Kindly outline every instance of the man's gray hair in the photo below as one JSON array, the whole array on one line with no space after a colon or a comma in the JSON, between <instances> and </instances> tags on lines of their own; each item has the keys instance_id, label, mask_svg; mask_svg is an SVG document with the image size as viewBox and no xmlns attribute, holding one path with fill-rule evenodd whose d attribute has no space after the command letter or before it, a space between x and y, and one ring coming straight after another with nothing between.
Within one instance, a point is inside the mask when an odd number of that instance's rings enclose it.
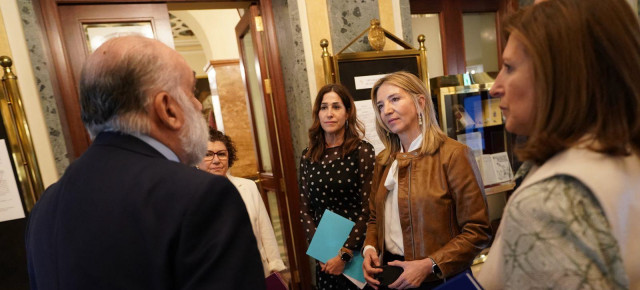
<instances>
[{"instance_id":1,"label":"man's gray hair","mask_svg":"<svg viewBox=\"0 0 640 290\"><path fill-rule=\"evenodd\" d=\"M173 96L179 89L180 76L172 65L174 60L165 58L157 46L151 45L154 40L128 36L109 40L88 58L83 68L80 83L81 118L93 140L101 131L109 130L132 134L138 133L149 134L151 124L148 115L148 109L152 96L164 90Z\"/></svg>"}]
</instances>

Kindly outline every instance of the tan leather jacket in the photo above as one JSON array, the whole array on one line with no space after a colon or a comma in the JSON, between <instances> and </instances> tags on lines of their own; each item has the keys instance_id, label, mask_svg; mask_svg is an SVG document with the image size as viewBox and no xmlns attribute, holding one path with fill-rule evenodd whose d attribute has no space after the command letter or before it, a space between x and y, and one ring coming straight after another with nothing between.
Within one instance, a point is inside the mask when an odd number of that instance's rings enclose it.
<instances>
[{"instance_id":1,"label":"tan leather jacket","mask_svg":"<svg viewBox=\"0 0 640 290\"><path fill-rule=\"evenodd\" d=\"M416 260L431 257L440 268L445 277L451 276L469 267L477 254L488 245L491 238L491 231L482 180L474 158L468 147L448 137L433 155L421 155L416 151L396 154L395 158L398 162L398 201L400 221L402 227L405 261ZM381 164L380 155L376 158L370 202L370 217L367 227L366 239L364 244L374 246L378 252L384 249L384 211L388 190L383 186L391 164ZM436 280L435 275L431 274L425 281Z\"/></svg>"}]
</instances>

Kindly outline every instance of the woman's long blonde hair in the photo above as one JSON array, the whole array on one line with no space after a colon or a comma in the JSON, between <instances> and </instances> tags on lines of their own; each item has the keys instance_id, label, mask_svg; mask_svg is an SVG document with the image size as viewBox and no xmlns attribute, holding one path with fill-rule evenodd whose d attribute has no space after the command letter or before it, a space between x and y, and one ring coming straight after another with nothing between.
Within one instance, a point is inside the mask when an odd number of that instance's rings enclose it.
<instances>
[{"instance_id":1,"label":"woman's long blonde hair","mask_svg":"<svg viewBox=\"0 0 640 290\"><path fill-rule=\"evenodd\" d=\"M376 116L376 130L379 137L386 149L380 153L381 160L383 164L389 163L392 161L389 157L400 151L401 145L398 135L391 132L387 125L383 122L379 111L376 104L377 100L377 92L381 85L385 83L396 86L409 94L412 98L416 106L416 110L423 116L423 123L420 129L423 136L422 144L419 153L422 154L432 154L437 151L440 146L445 140L446 136L437 123L434 106L429 92L423 82L416 76L408 72L402 71L390 74L378 80L374 85L371 91L371 98ZM424 96L425 104L421 110L418 100L420 95Z\"/></svg>"}]
</instances>

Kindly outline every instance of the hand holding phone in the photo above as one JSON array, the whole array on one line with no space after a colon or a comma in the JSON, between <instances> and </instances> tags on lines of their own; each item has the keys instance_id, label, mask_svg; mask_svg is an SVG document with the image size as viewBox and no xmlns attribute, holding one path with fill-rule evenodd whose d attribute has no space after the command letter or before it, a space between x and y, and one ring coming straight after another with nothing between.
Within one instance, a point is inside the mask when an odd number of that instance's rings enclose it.
<instances>
[{"instance_id":1,"label":"hand holding phone","mask_svg":"<svg viewBox=\"0 0 640 290\"><path fill-rule=\"evenodd\" d=\"M379 281L381 286L382 285L387 286L393 283L402 274L404 270L402 267L396 266L386 265L382 265L384 266L377 266L374 268L379 268L383 270L382 272L378 274L375 278Z\"/></svg>"}]
</instances>

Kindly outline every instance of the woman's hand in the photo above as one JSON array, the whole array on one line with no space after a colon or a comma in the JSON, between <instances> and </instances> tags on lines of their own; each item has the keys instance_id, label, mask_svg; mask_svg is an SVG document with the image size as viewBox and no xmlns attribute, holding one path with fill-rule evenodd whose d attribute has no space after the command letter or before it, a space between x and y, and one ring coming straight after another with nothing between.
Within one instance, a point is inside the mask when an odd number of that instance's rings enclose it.
<instances>
[{"instance_id":1,"label":"woman's hand","mask_svg":"<svg viewBox=\"0 0 640 290\"><path fill-rule=\"evenodd\" d=\"M342 274L343 271L346 264L346 262L342 260L339 256L336 256L327 261L323 268L322 266L321 268L325 273L334 275L338 275ZM321 262L321 266L323 265Z\"/></svg>"},{"instance_id":2,"label":"woman's hand","mask_svg":"<svg viewBox=\"0 0 640 290\"><path fill-rule=\"evenodd\" d=\"M432 261L428 258L425 259L412 261L393 261L388 263L389 265L402 267L404 270L402 274L398 278L396 281L389 285L389 288L401 289L418 288L425 279L432 271Z\"/></svg>"},{"instance_id":3,"label":"woman's hand","mask_svg":"<svg viewBox=\"0 0 640 290\"><path fill-rule=\"evenodd\" d=\"M380 262L376 254L376 250L368 249L364 251L363 271L365 279L370 286L375 289L378 289L380 282L374 278L378 274L382 272L382 269L374 268L375 267L380 266Z\"/></svg>"}]
</instances>

